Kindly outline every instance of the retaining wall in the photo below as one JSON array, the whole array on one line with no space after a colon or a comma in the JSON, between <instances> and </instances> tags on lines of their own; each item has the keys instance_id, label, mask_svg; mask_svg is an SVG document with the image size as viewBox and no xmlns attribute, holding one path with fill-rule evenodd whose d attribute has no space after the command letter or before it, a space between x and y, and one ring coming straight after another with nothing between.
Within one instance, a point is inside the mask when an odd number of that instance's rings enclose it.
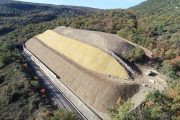
<instances>
[{"instance_id":1,"label":"retaining wall","mask_svg":"<svg viewBox=\"0 0 180 120\"><path fill-rule=\"evenodd\" d=\"M37 65L41 68L52 81L67 97L78 109L88 120L101 120L101 118L95 113L86 106L82 101L67 88L57 77L54 73L50 70L40 61L28 50L24 47L23 50Z\"/></svg>"}]
</instances>

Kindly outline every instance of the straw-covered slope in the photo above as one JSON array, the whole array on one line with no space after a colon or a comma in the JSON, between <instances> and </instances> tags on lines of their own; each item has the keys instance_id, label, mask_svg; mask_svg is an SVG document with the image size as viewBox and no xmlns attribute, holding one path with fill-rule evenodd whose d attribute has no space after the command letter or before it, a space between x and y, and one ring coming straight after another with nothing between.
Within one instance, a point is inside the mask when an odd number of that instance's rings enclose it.
<instances>
[{"instance_id":1,"label":"straw-covered slope","mask_svg":"<svg viewBox=\"0 0 180 120\"><path fill-rule=\"evenodd\" d=\"M66 36L74 39L85 43L93 46L104 50L108 50L114 53L119 56L122 56L122 52L126 51L127 52L135 48L134 46L120 39L120 38L108 33L101 32L95 31L84 30L78 29L74 29L70 27L61 26L56 28L55 27L54 31L64 36Z\"/></svg>"},{"instance_id":2,"label":"straw-covered slope","mask_svg":"<svg viewBox=\"0 0 180 120\"><path fill-rule=\"evenodd\" d=\"M135 84L132 82L111 78L106 75L101 74L92 71L83 67L77 63L53 49L49 47L40 40L34 37L29 40L25 43L26 48L30 51L51 70L60 77L61 81L75 94L85 103L92 109L97 113L102 112L106 112L108 108L116 104L116 100L117 101L119 97L126 100L127 98L131 97L139 91L139 85ZM124 82L124 84L121 83Z\"/></svg>"},{"instance_id":3,"label":"straw-covered slope","mask_svg":"<svg viewBox=\"0 0 180 120\"><path fill-rule=\"evenodd\" d=\"M51 30L47 30L46 32L37 36L36 37L48 46L52 48L60 53L64 54L64 55L73 60L84 67L93 71L104 74L109 75L116 77L125 79L129 79L129 76L126 70L111 56L102 50L98 48L96 48L92 46L73 39L61 35Z\"/></svg>"}]
</instances>

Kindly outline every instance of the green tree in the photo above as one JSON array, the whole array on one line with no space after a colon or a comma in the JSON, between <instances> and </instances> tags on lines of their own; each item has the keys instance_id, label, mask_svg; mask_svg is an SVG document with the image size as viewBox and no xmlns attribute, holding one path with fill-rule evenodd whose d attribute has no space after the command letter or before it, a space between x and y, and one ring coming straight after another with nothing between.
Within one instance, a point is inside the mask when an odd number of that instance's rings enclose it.
<instances>
[{"instance_id":1,"label":"green tree","mask_svg":"<svg viewBox=\"0 0 180 120\"><path fill-rule=\"evenodd\" d=\"M71 111L64 109L61 109L53 111L53 116L47 117L46 116L45 120L77 120L76 112L75 111Z\"/></svg>"},{"instance_id":2,"label":"green tree","mask_svg":"<svg viewBox=\"0 0 180 120\"><path fill-rule=\"evenodd\" d=\"M165 74L167 76L174 79L177 79L176 72L175 73L175 68L173 68L173 67L169 65L164 65L166 66L163 66L162 70Z\"/></svg>"},{"instance_id":3,"label":"green tree","mask_svg":"<svg viewBox=\"0 0 180 120\"><path fill-rule=\"evenodd\" d=\"M115 107L108 108L108 113L111 119L114 120L137 120L138 118L136 114L131 111L134 105L133 106L133 102L132 104L129 98L126 103L125 101L123 105L120 105L120 104Z\"/></svg>"},{"instance_id":4,"label":"green tree","mask_svg":"<svg viewBox=\"0 0 180 120\"><path fill-rule=\"evenodd\" d=\"M158 30L161 31L162 31L163 27L163 25L161 23L158 27Z\"/></svg>"}]
</instances>

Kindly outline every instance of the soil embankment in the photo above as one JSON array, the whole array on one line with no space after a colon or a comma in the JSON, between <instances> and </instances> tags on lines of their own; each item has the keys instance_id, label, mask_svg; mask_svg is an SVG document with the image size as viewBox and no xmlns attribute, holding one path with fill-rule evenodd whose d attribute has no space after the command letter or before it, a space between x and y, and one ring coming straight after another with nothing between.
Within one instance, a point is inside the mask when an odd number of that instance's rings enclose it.
<instances>
[{"instance_id":1,"label":"soil embankment","mask_svg":"<svg viewBox=\"0 0 180 120\"><path fill-rule=\"evenodd\" d=\"M125 51L127 52L131 50L135 47L127 42L122 40L116 36L113 35L108 33L93 31L77 29L75 29L68 27L61 26L54 29L54 31L58 33L67 37L72 38L74 39L82 42L93 46L99 48L103 50L108 50L116 54L117 55L121 55L123 51Z\"/></svg>"},{"instance_id":2,"label":"soil embankment","mask_svg":"<svg viewBox=\"0 0 180 120\"><path fill-rule=\"evenodd\" d=\"M108 108L116 104L117 101L119 97L120 97L126 100L128 98L134 95L135 93L139 91L139 85L129 81L122 80L115 78L109 77L106 75L100 74L96 72L87 69L81 66L77 63L49 47L36 38L32 38L25 43L26 48L30 51L43 63L56 74L60 77L62 82L75 94L82 100L92 109L97 113L99 114L106 113Z\"/></svg>"},{"instance_id":3,"label":"soil embankment","mask_svg":"<svg viewBox=\"0 0 180 120\"><path fill-rule=\"evenodd\" d=\"M27 49L30 51L42 62L57 75L61 78L62 82L75 94L85 103L93 110L101 116L107 112L107 108L115 105L119 97L123 99L132 98L132 102L134 102L136 106L139 105L144 98L147 93L152 88L147 88L139 87L139 84L143 83L149 85L154 88L161 89L166 87L166 83L164 81L165 76L152 69L150 65L151 58L152 52L140 46L143 49L147 56L145 62L142 64L134 64L138 69L132 69L136 71L140 70L141 74L136 74L135 81L131 81L110 77L107 75L98 73L92 70L86 68L82 66L69 57L66 56L50 45L45 44L44 42L34 37L25 43ZM100 32L83 30L79 30L67 27L67 28L62 26L54 29L55 32L67 37L71 38L90 45L103 50L108 53L108 52L121 57L123 51L127 52L139 45L137 45L115 35ZM144 75L146 70L152 70L154 74L151 76ZM155 83L149 82L149 79L155 80ZM128 67L133 67L130 63ZM49 39L51 42L51 37ZM56 44L52 42L51 44ZM138 91L141 89L140 93ZM67 48L66 49L71 50Z\"/></svg>"}]
</instances>

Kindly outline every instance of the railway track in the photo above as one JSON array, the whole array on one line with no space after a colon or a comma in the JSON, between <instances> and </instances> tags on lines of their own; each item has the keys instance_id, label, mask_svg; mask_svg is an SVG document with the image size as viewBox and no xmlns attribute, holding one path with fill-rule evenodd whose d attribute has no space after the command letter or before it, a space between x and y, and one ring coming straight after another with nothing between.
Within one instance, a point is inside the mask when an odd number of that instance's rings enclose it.
<instances>
[{"instance_id":1,"label":"railway track","mask_svg":"<svg viewBox=\"0 0 180 120\"><path fill-rule=\"evenodd\" d=\"M63 92L59 89L58 88L52 81L49 77L47 77L45 73L39 68L39 66L34 63L25 53L21 51L21 53L24 57L24 58L28 60L28 64L30 68L39 79L39 81L41 85L46 91L46 93L51 100L56 104L59 109L63 109L62 108L72 111L76 111L76 112L78 119L83 120L87 120L87 118L73 105L74 104L70 102Z\"/></svg>"}]
</instances>

